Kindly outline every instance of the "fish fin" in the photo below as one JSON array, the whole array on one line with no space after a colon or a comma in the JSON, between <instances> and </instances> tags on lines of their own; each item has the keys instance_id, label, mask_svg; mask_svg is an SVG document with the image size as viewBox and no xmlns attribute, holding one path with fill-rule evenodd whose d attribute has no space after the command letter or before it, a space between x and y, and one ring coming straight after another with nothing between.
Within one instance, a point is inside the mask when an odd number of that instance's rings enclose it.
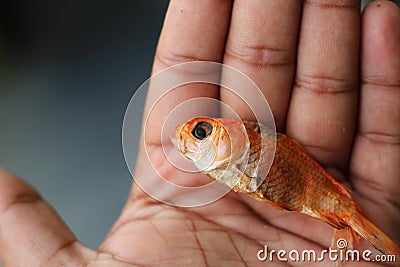
<instances>
[{"instance_id":1,"label":"fish fin","mask_svg":"<svg viewBox=\"0 0 400 267\"><path fill-rule=\"evenodd\" d=\"M354 249L354 240L355 234L353 230L349 227L345 227L347 228L338 229L334 228L332 241L331 246L333 249L346 251L347 249L351 249L350 250Z\"/></svg>"},{"instance_id":2,"label":"fish fin","mask_svg":"<svg viewBox=\"0 0 400 267\"><path fill-rule=\"evenodd\" d=\"M340 255L346 255L348 249L349 250L353 250L354 248L354 241L358 241L358 237L356 233L349 227L344 227L346 228L338 229L334 228L332 240L331 245L332 250L342 251ZM339 257L334 263L334 267L340 267L342 266L342 262Z\"/></svg>"},{"instance_id":3,"label":"fish fin","mask_svg":"<svg viewBox=\"0 0 400 267\"><path fill-rule=\"evenodd\" d=\"M346 248L339 245L338 247L338 242L343 242L343 240L343 239L345 240L344 243L346 243L348 244L347 234L347 230L346 228L342 229L339 229L333 228L333 235L331 243L331 247L332 249L337 251L345 249ZM334 263L333 267L340 267L342 266L342 262L338 258Z\"/></svg>"},{"instance_id":4,"label":"fish fin","mask_svg":"<svg viewBox=\"0 0 400 267\"><path fill-rule=\"evenodd\" d=\"M216 179L216 180L229 186L233 191L246 194L256 199L257 200L265 202L269 205L279 210L285 210L285 208L276 203L271 201L264 196L261 191L257 191L251 190L251 185L254 180L253 178L246 175L234 165L227 166L229 167L215 169L208 172L207 173L210 177Z\"/></svg>"},{"instance_id":5,"label":"fish fin","mask_svg":"<svg viewBox=\"0 0 400 267\"><path fill-rule=\"evenodd\" d=\"M357 213L351 217L347 223L352 229L365 239L365 240L379 251L386 255L391 254L396 256L396 258L400 259L400 249L398 245L372 223L361 214Z\"/></svg>"},{"instance_id":6,"label":"fish fin","mask_svg":"<svg viewBox=\"0 0 400 267\"><path fill-rule=\"evenodd\" d=\"M342 229L346 227L347 225L343 223L342 219L338 218L338 216L334 214L327 212L317 212L315 217L319 218L333 227L337 229ZM314 216L312 215L308 214L311 216Z\"/></svg>"}]
</instances>

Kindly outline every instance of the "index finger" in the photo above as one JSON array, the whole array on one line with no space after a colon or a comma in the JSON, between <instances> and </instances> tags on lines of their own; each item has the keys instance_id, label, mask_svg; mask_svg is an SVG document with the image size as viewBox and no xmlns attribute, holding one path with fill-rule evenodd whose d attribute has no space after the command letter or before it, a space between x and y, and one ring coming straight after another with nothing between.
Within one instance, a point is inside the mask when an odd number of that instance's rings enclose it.
<instances>
[{"instance_id":1,"label":"index finger","mask_svg":"<svg viewBox=\"0 0 400 267\"><path fill-rule=\"evenodd\" d=\"M231 11L231 1L217 1L213 0L199 1L174 0L170 2L156 52L153 69L153 74L177 64L192 61L213 61L220 62L222 57ZM146 142L155 143L159 143L162 124L169 112L180 103L191 98L202 97L218 98L218 85L193 83L179 87L160 100L161 101L152 111L147 122L147 128L152 130L146 132ZM159 96L159 89L155 86L150 85L149 91L146 103L145 113L148 111ZM206 110L210 108L206 106L197 106L196 110Z\"/></svg>"}]
</instances>

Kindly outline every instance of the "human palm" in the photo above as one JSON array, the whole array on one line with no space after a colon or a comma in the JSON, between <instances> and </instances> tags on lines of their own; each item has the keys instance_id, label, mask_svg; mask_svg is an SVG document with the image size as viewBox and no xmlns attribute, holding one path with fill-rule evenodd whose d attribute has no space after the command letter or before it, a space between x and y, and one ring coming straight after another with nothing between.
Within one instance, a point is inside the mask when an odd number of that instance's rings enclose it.
<instances>
[{"instance_id":1,"label":"human palm","mask_svg":"<svg viewBox=\"0 0 400 267\"><path fill-rule=\"evenodd\" d=\"M338 179L348 178L354 190L354 196L368 218L399 243L400 233L397 227L400 222L399 156L400 128L400 52L397 47L400 42L400 11L393 3L377 0L366 9L361 20L357 1L344 1L304 1L303 7L298 0L283 4L279 1L205 1L194 4L190 1L171 1L159 42L154 63L154 73L174 64L194 60L217 61L233 66L247 74L258 85L270 104L278 130L286 133L297 140ZM94 251L83 246L47 204L41 201L36 192L19 179L1 170L0 189L0 258L4 266L34 266L70 264L99 266L162 265L228 266L266 264L257 260L257 252L267 245L269 250L314 249L318 251L329 247L332 236L332 227L301 214L276 210L247 196L231 192L212 204L195 208L178 208L156 201L134 184L129 198L119 218L98 250ZM147 124L152 131L146 131L147 153L164 177L172 181L182 180L177 171L165 161L159 136L162 120L174 106L187 99L202 96L215 98L235 107L241 117L248 117L246 109L234 95L213 85L193 84L165 98L165 105L153 112ZM141 176L147 172L143 159L148 155L141 150L136 173ZM157 93L154 88L150 88L149 99ZM332 264L326 261L314 263L323 266ZM288 264L275 259L273 264L280 265ZM348 266L361 264L348 262ZM362 242L358 247L367 248Z\"/></svg>"}]
</instances>

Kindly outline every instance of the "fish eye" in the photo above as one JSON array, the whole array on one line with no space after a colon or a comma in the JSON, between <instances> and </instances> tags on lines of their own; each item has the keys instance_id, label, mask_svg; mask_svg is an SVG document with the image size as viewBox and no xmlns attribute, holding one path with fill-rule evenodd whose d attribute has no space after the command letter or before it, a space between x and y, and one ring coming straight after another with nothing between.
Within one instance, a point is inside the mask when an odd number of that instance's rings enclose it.
<instances>
[{"instance_id":1,"label":"fish eye","mask_svg":"<svg viewBox=\"0 0 400 267\"><path fill-rule=\"evenodd\" d=\"M212 127L213 128L211 124L207 122L198 122L191 133L196 139L202 140L210 135L212 131Z\"/></svg>"}]
</instances>

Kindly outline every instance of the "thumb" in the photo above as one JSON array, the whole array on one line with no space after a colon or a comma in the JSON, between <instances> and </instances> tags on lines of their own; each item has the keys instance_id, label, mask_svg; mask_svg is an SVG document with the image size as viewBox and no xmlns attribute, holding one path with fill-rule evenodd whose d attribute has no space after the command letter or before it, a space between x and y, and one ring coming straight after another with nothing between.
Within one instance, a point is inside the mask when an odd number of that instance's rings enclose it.
<instances>
[{"instance_id":1,"label":"thumb","mask_svg":"<svg viewBox=\"0 0 400 267\"><path fill-rule=\"evenodd\" d=\"M30 186L22 180L0 168L0 262L7 266L42 266L46 265L57 266L64 262L80 264L84 262L84 259L90 257L91 250L85 247L75 239L76 238L50 205L44 201L38 193Z\"/></svg>"}]
</instances>

